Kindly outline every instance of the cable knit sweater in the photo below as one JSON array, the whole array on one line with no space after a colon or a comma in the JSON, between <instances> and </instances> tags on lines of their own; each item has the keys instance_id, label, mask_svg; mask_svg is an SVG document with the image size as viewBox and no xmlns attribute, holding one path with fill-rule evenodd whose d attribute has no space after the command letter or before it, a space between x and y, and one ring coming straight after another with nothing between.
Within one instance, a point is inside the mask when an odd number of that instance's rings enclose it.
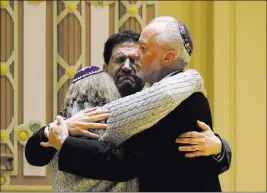
<instances>
[{"instance_id":1,"label":"cable knit sweater","mask_svg":"<svg viewBox=\"0 0 267 193\"><path fill-rule=\"evenodd\" d=\"M154 125L177 107L180 103L186 99L192 94L199 91L203 85L203 80L199 73L195 70L187 70L187 71L171 76L171 74L160 81L152 85L152 87L144 89L140 92L134 94L114 101L104 105L104 108L108 109L111 115L107 122L108 126L105 133L100 139L113 144L116 146L122 143L132 136Z\"/></svg>"},{"instance_id":2,"label":"cable knit sweater","mask_svg":"<svg viewBox=\"0 0 267 193\"><path fill-rule=\"evenodd\" d=\"M108 121L108 127L103 136L101 136L100 140L106 141L116 146L122 143L132 136L146 129L151 127L173 110L183 101L188 98L192 94L200 90L203 84L202 78L198 72L194 70L186 70L188 71L171 76L171 74L149 88L144 89L140 92L117 100L103 106L110 111L111 115ZM138 179L136 178L126 182L122 182L118 183L109 181L99 180L94 180L59 171L58 168L58 152L49 165L52 170L52 180L53 190L57 192L112 192L110 191L119 192L138 192Z\"/></svg>"}]
</instances>

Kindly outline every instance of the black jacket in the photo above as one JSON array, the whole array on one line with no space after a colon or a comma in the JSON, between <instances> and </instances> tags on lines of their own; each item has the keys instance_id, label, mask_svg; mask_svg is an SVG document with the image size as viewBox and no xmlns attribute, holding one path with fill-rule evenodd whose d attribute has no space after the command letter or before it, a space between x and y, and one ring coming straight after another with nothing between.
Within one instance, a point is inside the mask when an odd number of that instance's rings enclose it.
<instances>
[{"instance_id":1,"label":"black jacket","mask_svg":"<svg viewBox=\"0 0 267 193\"><path fill-rule=\"evenodd\" d=\"M184 157L184 153L179 152L175 143L175 139L182 133L193 130L200 131L196 124L197 119L203 121L212 127L211 115L209 105L207 100L201 93L196 93L191 96L156 125L149 129L132 137L119 148L115 149L108 144L95 140L90 140L82 138L78 138L68 137L63 145L59 155L59 169L63 171L95 179L111 180L116 181L124 181L138 176L140 183L140 191L221 191L218 175L229 168L231 160L231 151L227 142L223 141L223 151L225 151L224 159L219 163L212 158L212 156L189 159ZM52 148L44 148L39 145L41 139L45 140L42 129L30 138L26 146L26 157L29 163L33 165L46 165L52 158L56 150ZM91 167L87 167L89 162Z\"/></svg>"}]
</instances>

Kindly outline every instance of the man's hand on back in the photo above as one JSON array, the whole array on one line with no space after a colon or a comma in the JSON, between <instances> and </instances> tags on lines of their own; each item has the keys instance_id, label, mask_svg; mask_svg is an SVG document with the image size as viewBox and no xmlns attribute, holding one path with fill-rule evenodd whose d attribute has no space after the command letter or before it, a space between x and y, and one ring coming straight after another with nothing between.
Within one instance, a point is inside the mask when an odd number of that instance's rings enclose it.
<instances>
[{"instance_id":1,"label":"man's hand on back","mask_svg":"<svg viewBox=\"0 0 267 193\"><path fill-rule=\"evenodd\" d=\"M188 145L186 146L179 146L179 151L184 152L189 152L184 155L189 158L203 156L217 155L221 153L222 147L222 143L220 139L215 135L208 125L207 125L203 122L198 121L197 123L199 127L204 131L202 132L198 132L192 131L194 132L188 132L181 135L177 138L176 143Z\"/></svg>"},{"instance_id":2,"label":"man's hand on back","mask_svg":"<svg viewBox=\"0 0 267 193\"><path fill-rule=\"evenodd\" d=\"M65 123L64 122L63 118L61 116L57 116L57 117L56 121L55 121L49 125L47 133L48 142L41 142L40 145L44 147L53 147L57 149L58 150L60 150L65 140L69 135L68 130Z\"/></svg>"},{"instance_id":3,"label":"man's hand on back","mask_svg":"<svg viewBox=\"0 0 267 193\"><path fill-rule=\"evenodd\" d=\"M110 116L109 111L99 107L95 107L95 108L86 109L79 112L70 118L66 120L65 121L67 127L70 134L75 136L76 135L83 135L90 138L99 138L99 135L96 134L88 131L88 129L102 129L107 127L107 124L99 123L95 123L95 122L104 120L108 118Z\"/></svg>"}]
</instances>

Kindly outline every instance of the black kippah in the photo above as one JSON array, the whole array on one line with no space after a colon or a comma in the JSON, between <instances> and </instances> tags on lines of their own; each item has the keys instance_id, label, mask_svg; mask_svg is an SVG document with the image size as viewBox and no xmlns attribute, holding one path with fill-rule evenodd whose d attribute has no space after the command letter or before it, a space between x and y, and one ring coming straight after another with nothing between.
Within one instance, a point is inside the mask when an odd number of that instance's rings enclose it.
<instances>
[{"instance_id":1,"label":"black kippah","mask_svg":"<svg viewBox=\"0 0 267 193\"><path fill-rule=\"evenodd\" d=\"M184 46L190 56L192 55L193 49L193 43L192 38L187 27L186 26L186 25L178 21L178 22L180 33L182 37L184 44Z\"/></svg>"}]
</instances>

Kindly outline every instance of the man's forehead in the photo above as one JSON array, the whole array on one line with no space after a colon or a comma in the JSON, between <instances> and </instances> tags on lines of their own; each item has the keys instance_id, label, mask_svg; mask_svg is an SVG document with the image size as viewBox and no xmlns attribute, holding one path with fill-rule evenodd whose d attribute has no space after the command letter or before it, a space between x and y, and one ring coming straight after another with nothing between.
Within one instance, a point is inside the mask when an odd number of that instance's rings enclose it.
<instances>
[{"instance_id":1,"label":"man's forehead","mask_svg":"<svg viewBox=\"0 0 267 193\"><path fill-rule=\"evenodd\" d=\"M161 26L157 25L153 23L149 24L147 27L146 26L143 30L140 37L139 42L139 43L144 44L145 44L150 40L154 38L155 36L161 32Z\"/></svg>"},{"instance_id":2,"label":"man's forehead","mask_svg":"<svg viewBox=\"0 0 267 193\"><path fill-rule=\"evenodd\" d=\"M134 52L132 51L138 50L138 43L136 42L123 42L125 43L121 43L115 46L112 52L113 54L113 55L117 53L125 53L125 54L129 52Z\"/></svg>"}]
</instances>

